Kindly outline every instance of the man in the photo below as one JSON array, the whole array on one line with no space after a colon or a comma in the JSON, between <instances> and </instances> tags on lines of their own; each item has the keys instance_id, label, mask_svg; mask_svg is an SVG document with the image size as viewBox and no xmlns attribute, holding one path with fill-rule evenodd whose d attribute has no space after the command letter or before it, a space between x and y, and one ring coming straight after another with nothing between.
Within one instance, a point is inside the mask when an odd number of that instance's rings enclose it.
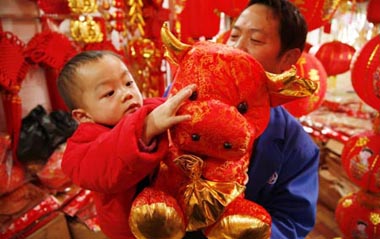
<instances>
[{"instance_id":1,"label":"man","mask_svg":"<svg viewBox=\"0 0 380 239\"><path fill-rule=\"evenodd\" d=\"M309 233L315 224L316 208L319 187L318 180L319 149L295 118L290 115L283 107L271 108L271 113L269 125L262 135L256 140L253 155L251 159L249 171L249 180L246 190L246 198L256 202L263 206L272 215L272 239L280 239L303 238ZM307 32L306 22L295 6L286 0L251 0L248 6L237 19L232 29L227 44L246 51L258 60L267 72L280 73L289 69L299 58L304 48Z\"/></svg>"}]
</instances>

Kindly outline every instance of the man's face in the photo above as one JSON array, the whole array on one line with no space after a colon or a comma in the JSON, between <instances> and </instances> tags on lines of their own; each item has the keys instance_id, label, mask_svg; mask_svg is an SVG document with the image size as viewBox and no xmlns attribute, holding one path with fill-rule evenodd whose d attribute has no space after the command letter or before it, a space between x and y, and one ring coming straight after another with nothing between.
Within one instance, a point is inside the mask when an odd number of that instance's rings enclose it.
<instances>
[{"instance_id":1,"label":"man's face","mask_svg":"<svg viewBox=\"0 0 380 239\"><path fill-rule=\"evenodd\" d=\"M125 114L132 113L142 106L143 102L142 96L131 74L123 62L115 56L110 55L106 55L97 61L96 61L83 65L78 71L78 77L80 78L82 91L81 98L81 110L87 113L88 117L87 121L94 122L111 126L115 125Z\"/></svg>"},{"instance_id":2,"label":"man's face","mask_svg":"<svg viewBox=\"0 0 380 239\"><path fill-rule=\"evenodd\" d=\"M274 73L280 73L285 70L288 70L282 64L282 57L279 56L281 45L279 31L279 19L275 16L270 8L261 4L254 4L244 10L238 18L235 23L230 36L227 42L227 45L233 46L242 50L250 54L262 64L265 70Z\"/></svg>"}]
</instances>

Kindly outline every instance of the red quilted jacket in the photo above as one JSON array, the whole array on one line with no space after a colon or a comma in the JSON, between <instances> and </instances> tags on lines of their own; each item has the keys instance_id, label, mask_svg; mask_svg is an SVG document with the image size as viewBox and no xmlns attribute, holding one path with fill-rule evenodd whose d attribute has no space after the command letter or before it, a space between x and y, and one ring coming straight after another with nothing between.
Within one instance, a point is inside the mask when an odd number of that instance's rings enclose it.
<instances>
[{"instance_id":1,"label":"red quilted jacket","mask_svg":"<svg viewBox=\"0 0 380 239\"><path fill-rule=\"evenodd\" d=\"M128 222L131 204L136 193L137 185L141 181L148 175L153 172L166 153L168 148L168 142L166 137L162 137L157 141L158 145L157 150L153 152L145 152L140 149L139 144L139 139L142 133L143 122L146 115L156 107L163 102L162 98L144 100L144 106L139 110L131 114L124 116L122 120L112 129L98 124L90 123L81 123L73 135L67 142L67 147L65 151L62 163L62 169L75 183L83 188L91 190L95 192L95 201L99 222L104 233L109 237L114 239L123 238L134 238L129 229Z\"/></svg>"}]
</instances>

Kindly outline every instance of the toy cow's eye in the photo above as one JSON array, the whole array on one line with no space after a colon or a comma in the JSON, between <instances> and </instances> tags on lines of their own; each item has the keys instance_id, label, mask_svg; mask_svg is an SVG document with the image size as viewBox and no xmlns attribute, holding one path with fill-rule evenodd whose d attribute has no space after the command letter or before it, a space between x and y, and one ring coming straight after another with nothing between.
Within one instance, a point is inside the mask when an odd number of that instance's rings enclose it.
<instances>
[{"instance_id":1,"label":"toy cow's eye","mask_svg":"<svg viewBox=\"0 0 380 239\"><path fill-rule=\"evenodd\" d=\"M193 101L197 99L198 95L198 92L196 91L195 90L189 98L189 100Z\"/></svg>"},{"instance_id":2,"label":"toy cow's eye","mask_svg":"<svg viewBox=\"0 0 380 239\"><path fill-rule=\"evenodd\" d=\"M246 102L242 102L240 103L239 103L237 107L238 111L242 114L245 114L248 110L248 104Z\"/></svg>"},{"instance_id":3,"label":"toy cow's eye","mask_svg":"<svg viewBox=\"0 0 380 239\"><path fill-rule=\"evenodd\" d=\"M231 149L232 148L232 144L228 142L225 142L223 146L224 146L225 149Z\"/></svg>"},{"instance_id":4,"label":"toy cow's eye","mask_svg":"<svg viewBox=\"0 0 380 239\"><path fill-rule=\"evenodd\" d=\"M200 139L200 135L196 134L192 134L191 137L193 141L199 141Z\"/></svg>"}]
</instances>

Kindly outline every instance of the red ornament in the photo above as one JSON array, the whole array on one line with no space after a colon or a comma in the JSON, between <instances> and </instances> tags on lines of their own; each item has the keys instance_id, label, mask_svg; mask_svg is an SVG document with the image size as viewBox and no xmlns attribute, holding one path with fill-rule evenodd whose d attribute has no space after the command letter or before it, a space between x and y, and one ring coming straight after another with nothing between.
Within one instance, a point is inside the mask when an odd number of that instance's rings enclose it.
<instances>
[{"instance_id":1,"label":"red ornament","mask_svg":"<svg viewBox=\"0 0 380 239\"><path fill-rule=\"evenodd\" d=\"M317 109L323 102L327 88L327 75L325 70L321 62L314 56L306 52L303 52L300 58L296 63L297 73L301 77L310 79L311 80L319 82L319 88L314 94L309 97L297 100L284 104L284 106L290 113L296 117L299 117L307 114Z\"/></svg>"},{"instance_id":2,"label":"red ornament","mask_svg":"<svg viewBox=\"0 0 380 239\"><path fill-rule=\"evenodd\" d=\"M375 133L372 131L366 131L368 132L361 133L350 138L346 143L343 149L341 157L343 167L351 181L363 189L375 193L380 193L380 143L380 134Z\"/></svg>"},{"instance_id":3,"label":"red ornament","mask_svg":"<svg viewBox=\"0 0 380 239\"><path fill-rule=\"evenodd\" d=\"M345 72L349 70L350 68L352 58L355 52L355 48L345 43L338 41L333 41L322 44L318 50L315 55L322 63L326 71L328 76L340 74Z\"/></svg>"},{"instance_id":4,"label":"red ornament","mask_svg":"<svg viewBox=\"0 0 380 239\"><path fill-rule=\"evenodd\" d=\"M371 239L380 237L380 196L371 194L364 191L360 191L344 197L339 200L335 213L335 217L338 225L345 239L349 239L366 238Z\"/></svg>"},{"instance_id":5,"label":"red ornament","mask_svg":"<svg viewBox=\"0 0 380 239\"><path fill-rule=\"evenodd\" d=\"M308 26L308 30L311 31L318 28L323 26L329 22L332 18L338 6L339 6L340 0L305 0L303 1L289 0L298 7L300 11L304 16Z\"/></svg>"},{"instance_id":6,"label":"red ornament","mask_svg":"<svg viewBox=\"0 0 380 239\"><path fill-rule=\"evenodd\" d=\"M361 99L376 110L380 110L380 35L378 35L370 40L363 46L354 62L351 73L351 79L353 87L356 92Z\"/></svg>"},{"instance_id":7,"label":"red ornament","mask_svg":"<svg viewBox=\"0 0 380 239\"><path fill-rule=\"evenodd\" d=\"M71 12L71 10L68 4L68 1L66 0L53 0L55 1L47 0L38 0L37 3L38 6L44 13L49 14L70 14Z\"/></svg>"},{"instance_id":8,"label":"red ornament","mask_svg":"<svg viewBox=\"0 0 380 239\"><path fill-rule=\"evenodd\" d=\"M376 24L380 23L380 0L371 0L368 2L367 9L367 20L372 23L375 24Z\"/></svg>"},{"instance_id":9,"label":"red ornament","mask_svg":"<svg viewBox=\"0 0 380 239\"><path fill-rule=\"evenodd\" d=\"M219 1L211 0L186 0L182 13L178 16L181 24L181 40L185 42L191 42L191 39L197 39L201 37L212 38L218 33L219 29L220 19L219 15L216 10L217 2Z\"/></svg>"}]
</instances>

